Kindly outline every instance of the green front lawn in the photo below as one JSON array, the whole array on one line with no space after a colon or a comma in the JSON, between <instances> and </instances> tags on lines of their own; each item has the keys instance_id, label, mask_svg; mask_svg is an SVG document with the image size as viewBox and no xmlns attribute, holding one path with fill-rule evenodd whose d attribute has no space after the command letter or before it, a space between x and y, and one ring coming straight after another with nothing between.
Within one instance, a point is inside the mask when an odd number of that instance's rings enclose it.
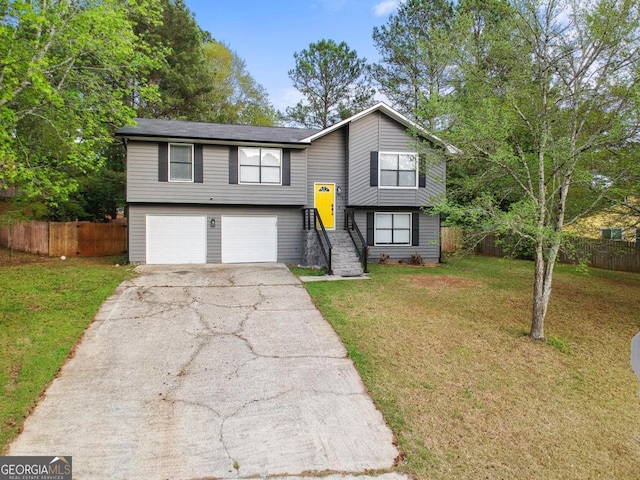
<instances>
[{"instance_id":1,"label":"green front lawn","mask_svg":"<svg viewBox=\"0 0 640 480\"><path fill-rule=\"evenodd\" d=\"M11 256L5 249L0 251L0 452L17 433L23 420L66 359L71 349L77 342L105 299L110 296L120 282L133 276L131 266L114 266L123 258L83 259L69 259L47 258L17 253Z\"/></svg>"},{"instance_id":2,"label":"green front lawn","mask_svg":"<svg viewBox=\"0 0 640 480\"><path fill-rule=\"evenodd\" d=\"M640 467L640 383L630 367L630 340L640 329L640 275L590 269L587 276L566 265L558 266L546 326L547 343L533 342L527 336L530 319L533 266L531 262L479 257L456 258L437 268L371 265L371 280L360 282L322 282L305 284L315 302L342 338L375 401L394 432L404 457L398 468L421 479L476 479L637 478Z\"/></svg>"}]
</instances>

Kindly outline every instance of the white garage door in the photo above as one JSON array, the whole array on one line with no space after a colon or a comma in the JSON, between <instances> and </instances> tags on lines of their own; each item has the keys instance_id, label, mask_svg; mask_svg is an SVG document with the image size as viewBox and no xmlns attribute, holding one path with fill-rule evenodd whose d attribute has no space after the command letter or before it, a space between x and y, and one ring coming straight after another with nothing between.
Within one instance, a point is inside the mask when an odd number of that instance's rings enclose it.
<instances>
[{"instance_id":1,"label":"white garage door","mask_svg":"<svg viewBox=\"0 0 640 480\"><path fill-rule=\"evenodd\" d=\"M197 263L202 264L206 263L206 216L182 216L174 215L170 216L152 215L146 215L146 264L178 264Z\"/></svg>"},{"instance_id":2,"label":"white garage door","mask_svg":"<svg viewBox=\"0 0 640 480\"><path fill-rule=\"evenodd\" d=\"M277 262L277 216L222 216L222 263L272 262Z\"/></svg>"}]
</instances>

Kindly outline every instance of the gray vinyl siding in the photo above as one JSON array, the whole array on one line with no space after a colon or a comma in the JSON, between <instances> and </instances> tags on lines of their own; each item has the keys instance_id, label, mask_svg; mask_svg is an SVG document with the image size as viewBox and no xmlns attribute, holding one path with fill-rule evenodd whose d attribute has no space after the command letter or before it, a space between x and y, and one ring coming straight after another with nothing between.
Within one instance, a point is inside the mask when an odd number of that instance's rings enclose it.
<instances>
[{"instance_id":1,"label":"gray vinyl siding","mask_svg":"<svg viewBox=\"0 0 640 480\"><path fill-rule=\"evenodd\" d=\"M344 228L344 213L346 200L348 193L346 178L346 158L345 141L346 129L341 129L315 141L307 151L308 184L307 188L308 208L314 207L314 183L334 183L336 188L341 187L343 195L335 195L335 226L338 231Z\"/></svg>"},{"instance_id":2,"label":"gray vinyl siding","mask_svg":"<svg viewBox=\"0 0 640 480\"><path fill-rule=\"evenodd\" d=\"M353 206L378 206L382 207L407 206L426 206L432 204L434 197L444 193L444 185L445 163L434 161L437 157L439 151L435 149L428 169L426 187L411 189L383 188L375 186L370 186L370 152L418 152L417 140L411 137L404 126L380 112L375 112L351 124L349 140L349 190L348 205Z\"/></svg>"},{"instance_id":3,"label":"gray vinyl siding","mask_svg":"<svg viewBox=\"0 0 640 480\"><path fill-rule=\"evenodd\" d=\"M300 264L302 255L302 212L300 208L273 207L257 207L245 208L225 206L195 206L173 205L129 205L128 214L129 246L129 262L144 263L146 260L146 215L207 215L207 263L221 263L221 215L270 216L276 215L278 219L278 262ZM210 227L209 223L212 218L216 220L216 227Z\"/></svg>"},{"instance_id":4,"label":"gray vinyl siding","mask_svg":"<svg viewBox=\"0 0 640 480\"><path fill-rule=\"evenodd\" d=\"M389 255L390 259L394 261L409 261L413 253L419 253L425 263L438 263L440 260L440 221L439 216L433 216L420 213L419 226L419 246L393 246L389 245L381 246L369 245L369 263L377 263L382 253ZM358 210L355 216L357 224L363 235L366 235L367 227L367 211L362 210ZM406 209L396 210L385 209L376 211L406 212Z\"/></svg>"},{"instance_id":5,"label":"gray vinyl siding","mask_svg":"<svg viewBox=\"0 0 640 480\"><path fill-rule=\"evenodd\" d=\"M378 204L378 187L370 187L370 151L379 151L379 114L375 112L355 122L351 122L349 133L349 157L348 176L349 180L348 199L348 205L374 206Z\"/></svg>"},{"instance_id":6,"label":"gray vinyl siding","mask_svg":"<svg viewBox=\"0 0 640 480\"><path fill-rule=\"evenodd\" d=\"M225 204L248 205L303 205L307 203L307 190L306 173L307 169L306 150L291 150L291 186L229 184L229 147L221 145L203 145L203 183L165 182L158 181L158 143L130 141L127 145L127 201L132 203L155 202L183 204Z\"/></svg>"}]
</instances>

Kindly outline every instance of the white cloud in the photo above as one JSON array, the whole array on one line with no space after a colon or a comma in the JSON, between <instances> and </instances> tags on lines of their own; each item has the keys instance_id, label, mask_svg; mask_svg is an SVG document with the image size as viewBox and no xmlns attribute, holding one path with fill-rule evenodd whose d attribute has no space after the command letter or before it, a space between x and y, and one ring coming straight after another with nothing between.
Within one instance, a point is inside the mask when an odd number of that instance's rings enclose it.
<instances>
[{"instance_id":1,"label":"white cloud","mask_svg":"<svg viewBox=\"0 0 640 480\"><path fill-rule=\"evenodd\" d=\"M401 2L398 0L382 0L373 7L373 11L374 15L380 17L385 16L396 10Z\"/></svg>"},{"instance_id":2,"label":"white cloud","mask_svg":"<svg viewBox=\"0 0 640 480\"><path fill-rule=\"evenodd\" d=\"M276 91L276 93L271 95L270 97L272 105L278 110L284 112L287 107L294 107L299 101L303 99L303 95L296 89L292 86L287 88L282 88Z\"/></svg>"}]
</instances>

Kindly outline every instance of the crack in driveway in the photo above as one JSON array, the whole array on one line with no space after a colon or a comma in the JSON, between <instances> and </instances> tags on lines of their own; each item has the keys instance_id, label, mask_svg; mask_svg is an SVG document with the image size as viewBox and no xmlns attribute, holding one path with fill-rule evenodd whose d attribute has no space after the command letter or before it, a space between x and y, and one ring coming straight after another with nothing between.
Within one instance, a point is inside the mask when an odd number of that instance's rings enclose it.
<instances>
[{"instance_id":1,"label":"crack in driveway","mask_svg":"<svg viewBox=\"0 0 640 480\"><path fill-rule=\"evenodd\" d=\"M207 266L182 267L177 275L170 267L143 267L142 275L119 289L118 297L110 299L86 333L75 354L49 388L46 397L25 423L24 431L9 448L10 455L33 455L52 450L74 456L74 477L82 479L123 478L259 478L339 472L362 475L371 470L389 471L397 455L391 432L372 403L340 340L315 308L305 290L284 266L253 267Z\"/></svg>"}]
</instances>

